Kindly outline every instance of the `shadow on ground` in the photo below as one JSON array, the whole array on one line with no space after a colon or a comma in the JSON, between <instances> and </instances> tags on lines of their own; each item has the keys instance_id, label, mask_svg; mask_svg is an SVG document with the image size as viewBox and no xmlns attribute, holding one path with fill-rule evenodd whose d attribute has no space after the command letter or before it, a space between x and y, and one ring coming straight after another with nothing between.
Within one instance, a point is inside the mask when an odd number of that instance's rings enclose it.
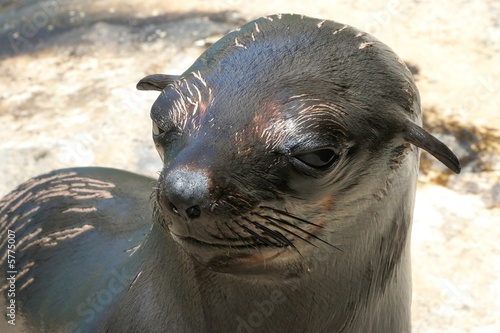
<instances>
[{"instance_id":1,"label":"shadow on ground","mask_svg":"<svg viewBox=\"0 0 500 333\"><path fill-rule=\"evenodd\" d=\"M181 47L192 44L193 40L203 39L215 31L223 34L230 30L228 26L235 27L244 23L244 19L235 12L175 12L146 17L139 17L112 9L96 11L86 11L80 8L89 8L88 1L82 1L75 5L68 1L56 0L45 1L27 0L19 1L4 1L0 3L0 59L16 55L36 53L55 47L71 48L75 49L83 46L105 41L127 45L152 42L159 38L167 37ZM97 24L102 31L95 34L90 33Z\"/></svg>"}]
</instances>

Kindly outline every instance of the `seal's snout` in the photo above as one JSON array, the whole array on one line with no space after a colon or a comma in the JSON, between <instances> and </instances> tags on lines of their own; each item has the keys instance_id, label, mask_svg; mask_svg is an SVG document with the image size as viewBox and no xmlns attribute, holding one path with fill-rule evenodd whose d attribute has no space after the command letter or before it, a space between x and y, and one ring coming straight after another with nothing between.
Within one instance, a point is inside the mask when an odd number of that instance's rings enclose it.
<instances>
[{"instance_id":1,"label":"seal's snout","mask_svg":"<svg viewBox=\"0 0 500 333\"><path fill-rule=\"evenodd\" d=\"M201 214L201 208L207 200L209 193L209 180L205 171L199 170L176 169L167 173L163 181L163 192L160 199L162 208L182 217L187 220L198 218Z\"/></svg>"}]
</instances>

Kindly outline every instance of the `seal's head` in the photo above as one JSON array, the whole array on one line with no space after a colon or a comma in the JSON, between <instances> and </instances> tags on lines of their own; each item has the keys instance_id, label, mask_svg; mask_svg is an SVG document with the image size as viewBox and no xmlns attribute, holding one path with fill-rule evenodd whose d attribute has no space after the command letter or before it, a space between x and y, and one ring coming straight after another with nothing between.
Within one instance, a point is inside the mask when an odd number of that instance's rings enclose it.
<instances>
[{"instance_id":1,"label":"seal's head","mask_svg":"<svg viewBox=\"0 0 500 333\"><path fill-rule=\"evenodd\" d=\"M164 164L158 183L156 198L160 221L176 241L200 262L217 271L252 274L287 267L301 261L305 253L320 248L343 254L356 252L356 242L366 242L367 252L379 245L378 240L391 232L391 221L402 209L411 211L402 218L409 227L418 163L417 146L427 150L455 172L460 170L458 160L449 149L421 128L419 95L410 72L393 51L372 36L346 25L294 15L278 15L258 19L229 34L213 45L181 76L150 75L138 83L138 89L162 91L151 110L154 142Z\"/></svg>"}]
</instances>

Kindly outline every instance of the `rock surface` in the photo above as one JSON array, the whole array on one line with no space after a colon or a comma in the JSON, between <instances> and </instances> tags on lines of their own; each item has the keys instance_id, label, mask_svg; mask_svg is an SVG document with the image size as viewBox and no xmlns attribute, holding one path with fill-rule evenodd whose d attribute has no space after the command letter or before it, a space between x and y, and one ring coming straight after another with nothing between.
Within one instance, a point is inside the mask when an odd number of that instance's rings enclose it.
<instances>
[{"instance_id":1,"label":"rock surface","mask_svg":"<svg viewBox=\"0 0 500 333\"><path fill-rule=\"evenodd\" d=\"M263 15L281 12L293 12L345 22L371 33L390 46L414 68L424 107L426 128L452 147L463 163L463 173L457 176L451 174L426 155L422 153L422 170L416 204L412 243L414 287L413 314L414 332L500 332L500 246L500 111L500 2L493 0L472 0L467 2L399 1L284 1L171 1L133 0L124 4L115 0L91 1L49 0L0 1L0 157L0 197L31 176L62 167L93 165L114 167L154 176L161 166L150 137L149 109L158 93L135 91L135 83L144 76L153 73L181 73L214 41L244 22Z\"/></svg>"}]
</instances>

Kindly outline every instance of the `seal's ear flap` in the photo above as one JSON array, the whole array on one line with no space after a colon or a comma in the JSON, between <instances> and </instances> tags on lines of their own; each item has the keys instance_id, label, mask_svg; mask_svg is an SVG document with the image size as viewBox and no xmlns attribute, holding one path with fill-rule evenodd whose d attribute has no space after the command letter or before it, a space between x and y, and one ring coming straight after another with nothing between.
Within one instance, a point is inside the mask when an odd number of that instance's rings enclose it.
<instances>
[{"instance_id":1,"label":"seal's ear flap","mask_svg":"<svg viewBox=\"0 0 500 333\"><path fill-rule=\"evenodd\" d=\"M167 85L172 83L180 78L179 76L173 75L158 74L154 74L145 77L138 82L136 86L137 90L153 90L162 91Z\"/></svg>"},{"instance_id":2,"label":"seal's ear flap","mask_svg":"<svg viewBox=\"0 0 500 333\"><path fill-rule=\"evenodd\" d=\"M407 121L403 135L405 141L411 143L420 148L424 149L435 157L441 162L454 172L458 174L461 170L460 163L452 151L444 144L422 128L410 121Z\"/></svg>"}]
</instances>

